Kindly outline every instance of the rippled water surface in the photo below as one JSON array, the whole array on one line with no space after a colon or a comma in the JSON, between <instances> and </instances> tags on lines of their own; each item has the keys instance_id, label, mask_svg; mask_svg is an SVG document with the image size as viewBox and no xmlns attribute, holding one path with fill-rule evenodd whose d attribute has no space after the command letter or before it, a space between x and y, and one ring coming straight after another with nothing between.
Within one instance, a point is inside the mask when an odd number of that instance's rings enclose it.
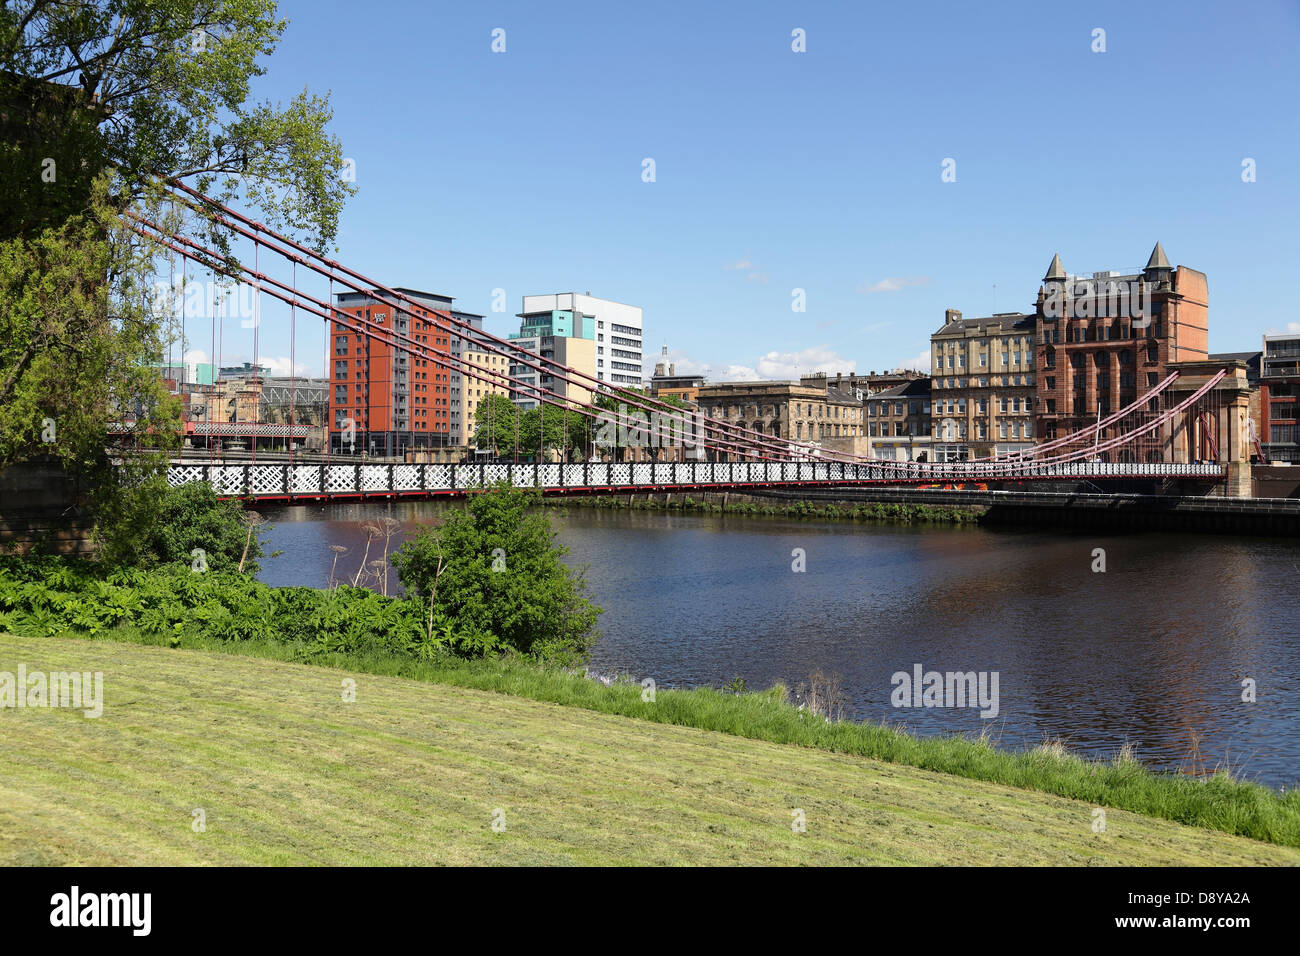
<instances>
[{"instance_id":1,"label":"rippled water surface","mask_svg":"<svg viewBox=\"0 0 1300 956\"><path fill-rule=\"evenodd\" d=\"M1143 760L1159 767L1188 769L1226 765L1272 786L1300 783L1300 541L1154 533L1134 536L928 528L776 519L674 515L574 508L550 513L571 564L585 565L592 598L605 609L592 669L654 678L661 685L720 684L739 675L754 690L782 680L795 689L817 671L839 678L851 717L888 720L924 733L991 730L1001 747L1021 747L1060 737L1078 751L1107 756L1129 741ZM409 531L445 505L405 504L293 507L266 513L274 525L269 542L285 554L262 562L268 583L322 586L328 580L333 543L351 547L338 566L350 579L365 546L360 521L390 512ZM926 670L998 672L999 714L987 721L972 709L891 707L892 675L918 664ZM1242 681L1256 681L1258 702L1242 702ZM1105 550L1106 573L1092 572L1097 547ZM795 549L803 549L806 572L792 572Z\"/></svg>"}]
</instances>

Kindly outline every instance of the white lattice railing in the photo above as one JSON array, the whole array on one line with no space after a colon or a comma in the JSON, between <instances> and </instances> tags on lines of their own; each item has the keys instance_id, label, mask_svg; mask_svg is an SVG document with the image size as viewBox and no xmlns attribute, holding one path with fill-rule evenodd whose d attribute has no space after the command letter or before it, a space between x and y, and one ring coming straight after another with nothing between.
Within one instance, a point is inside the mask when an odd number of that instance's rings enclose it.
<instances>
[{"instance_id":1,"label":"white lattice railing","mask_svg":"<svg viewBox=\"0 0 1300 956\"><path fill-rule=\"evenodd\" d=\"M474 489L504 481L519 487L540 487L546 489L629 488L666 488L717 485L871 482L962 482L1008 478L1005 471L993 472L983 463L868 463L811 462L719 463L699 462L552 464L255 464L201 463L182 461L170 464L167 478L171 486L207 480L222 496L279 498L430 493ZM1026 463L1016 466L1014 477L1046 479L1133 478L1223 478L1224 466L1213 463L1122 463L1081 461L1062 463Z\"/></svg>"}]
</instances>

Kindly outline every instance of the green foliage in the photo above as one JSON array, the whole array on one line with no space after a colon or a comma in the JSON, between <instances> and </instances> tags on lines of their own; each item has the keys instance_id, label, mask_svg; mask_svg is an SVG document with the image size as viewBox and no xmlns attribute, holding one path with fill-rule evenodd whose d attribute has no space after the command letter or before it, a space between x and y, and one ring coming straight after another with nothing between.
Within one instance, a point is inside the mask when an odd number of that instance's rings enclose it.
<instances>
[{"instance_id":1,"label":"green foliage","mask_svg":"<svg viewBox=\"0 0 1300 956\"><path fill-rule=\"evenodd\" d=\"M121 218L124 211L140 212L172 233L188 218L217 252L228 253L228 234L203 218L207 213L168 203L158 180L184 181L224 202L239 201L267 225L294 234L323 252L333 240L342 203L352 193L339 142L326 131L331 114L327 100L303 91L286 106L252 100L251 87L286 28L273 0L76 0L66 3L20 0L0 5L0 179L5 185L5 202L0 208L0 466L50 456L95 493L89 507L111 554L126 554L148 526L147 506L169 449L178 442L179 404L167 394L153 364L167 352L163 308L153 290L161 247L135 233ZM104 452L110 429L132 453L115 469ZM230 274L233 266L216 262L218 274Z\"/></svg>"},{"instance_id":2,"label":"green foliage","mask_svg":"<svg viewBox=\"0 0 1300 956\"><path fill-rule=\"evenodd\" d=\"M120 224L106 197L107 183L102 177L83 212L34 236L0 241L0 466L37 457L56 457L77 476L109 480L103 453L107 425L111 420L125 426L126 440L163 450L174 443L181 410L150 365L165 348L152 301L149 252Z\"/></svg>"},{"instance_id":3,"label":"green foliage","mask_svg":"<svg viewBox=\"0 0 1300 956\"><path fill-rule=\"evenodd\" d=\"M481 449L492 449L496 455L513 457L517 448L520 458L536 459L543 448L548 451L567 449L571 458L580 457L590 448L588 418L580 412L547 406L522 411L506 396L491 394L482 400L475 412L475 445Z\"/></svg>"},{"instance_id":4,"label":"green foliage","mask_svg":"<svg viewBox=\"0 0 1300 956\"><path fill-rule=\"evenodd\" d=\"M322 251L334 238L343 201L355 190L342 174L344 166L340 143L325 130L332 114L327 99L302 91L286 106L251 99L251 81L265 72L264 61L273 53L286 27L273 0L170 0L164 4L134 0L86 0L54 4L38 0L17 0L0 10L0 96L12 102L49 101L52 89L63 94L41 112L92 117L77 158L114 167L116 192L124 199L142 196L155 176L192 179L196 187L225 202L241 197L274 229L296 231ZM45 143L28 143L31 152Z\"/></svg>"},{"instance_id":5,"label":"green foliage","mask_svg":"<svg viewBox=\"0 0 1300 956\"><path fill-rule=\"evenodd\" d=\"M391 559L407 592L426 602L434 595L434 610L474 634L492 635L505 646L521 652L555 659L582 659L598 638L595 622L600 611L589 602L582 573L567 568L560 560L566 549L556 544L546 515L529 509L541 498L536 492L517 490L503 484L470 497L465 508L452 511L441 526L421 529Z\"/></svg>"},{"instance_id":6,"label":"green foliage","mask_svg":"<svg viewBox=\"0 0 1300 956\"><path fill-rule=\"evenodd\" d=\"M107 570L102 564L54 557L17 559L0 557L0 630L31 636L70 633L93 636L112 629L129 628L176 645L190 638L229 643L263 642L289 645L306 661L329 654L377 654L401 659L432 660L444 655L479 656L499 651L499 643L489 636L440 616L432 640L425 635L425 603L415 599L386 598L365 589L346 587L325 591L302 587L272 588L232 569L194 572L188 563L167 564L148 570Z\"/></svg>"},{"instance_id":7,"label":"green foliage","mask_svg":"<svg viewBox=\"0 0 1300 956\"><path fill-rule=\"evenodd\" d=\"M234 571L238 566L247 542L249 555L244 567L245 574L256 575L259 566L256 559L264 553L259 536L267 527L255 528L250 543L242 509L237 501L219 499L207 482L193 482L173 488L164 484L155 487L146 507L132 515L129 532L124 527L119 536L108 542L104 556L109 565L131 564L145 567L180 562L188 567L192 564L194 549L202 549L209 571Z\"/></svg>"},{"instance_id":8,"label":"green foliage","mask_svg":"<svg viewBox=\"0 0 1300 956\"><path fill-rule=\"evenodd\" d=\"M734 694L744 694L747 690L747 684L743 677L737 675L723 685L723 691Z\"/></svg>"},{"instance_id":9,"label":"green foliage","mask_svg":"<svg viewBox=\"0 0 1300 956\"><path fill-rule=\"evenodd\" d=\"M520 417L520 410L508 397L494 393L483 397L475 411L476 432L474 438L475 445L481 449L491 449L498 455L514 449L516 440L516 430Z\"/></svg>"},{"instance_id":10,"label":"green foliage","mask_svg":"<svg viewBox=\"0 0 1300 956\"><path fill-rule=\"evenodd\" d=\"M329 590L269 587L252 577L261 548L255 526L252 541L239 504L218 499L207 483L194 483L157 493L149 521L131 541L117 541L114 555L130 564L36 556L0 557L0 628L28 636L68 632L90 635L125 626L176 645L187 638L287 644L306 660L333 654L376 654L428 662L445 656L480 657L515 650L566 662L583 657L595 637L596 611L584 597L582 579L562 565L545 516L526 511L534 496L502 488L480 496L442 528L415 537L394 561L410 596L395 599L348 585ZM451 546L455 555L445 563L435 608L427 600L441 548ZM511 556L502 572L493 571L497 549ZM202 548L206 570L196 570L191 553ZM242 573L237 571L246 543L249 556Z\"/></svg>"}]
</instances>

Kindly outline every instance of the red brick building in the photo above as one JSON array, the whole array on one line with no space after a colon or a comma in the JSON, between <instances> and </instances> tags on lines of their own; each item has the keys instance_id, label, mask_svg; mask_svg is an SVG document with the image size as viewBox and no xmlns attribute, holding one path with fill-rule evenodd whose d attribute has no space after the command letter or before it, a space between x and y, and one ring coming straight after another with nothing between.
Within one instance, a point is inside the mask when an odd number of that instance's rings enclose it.
<instances>
[{"instance_id":1,"label":"red brick building","mask_svg":"<svg viewBox=\"0 0 1300 956\"><path fill-rule=\"evenodd\" d=\"M329 422L331 451L391 457L403 455L408 449L444 446L450 442L451 406L451 373L431 360L418 358L390 345L356 332L336 320L330 322ZM397 290L418 302L427 302L430 308L416 308L412 318L363 293L346 293L336 296L336 310L396 329L398 333L445 355L449 354L448 334L432 325L433 309L451 300L409 290Z\"/></svg>"},{"instance_id":2,"label":"red brick building","mask_svg":"<svg viewBox=\"0 0 1300 956\"><path fill-rule=\"evenodd\" d=\"M1158 242L1143 270L1097 272L1085 277L1067 274L1058 255L1054 257L1039 292L1035 313L1036 389L1035 410L1039 440L1049 440L1072 433L1132 403L1138 396L1166 377L1170 363L1208 359L1208 288L1205 274L1181 265L1173 269Z\"/></svg>"}]
</instances>

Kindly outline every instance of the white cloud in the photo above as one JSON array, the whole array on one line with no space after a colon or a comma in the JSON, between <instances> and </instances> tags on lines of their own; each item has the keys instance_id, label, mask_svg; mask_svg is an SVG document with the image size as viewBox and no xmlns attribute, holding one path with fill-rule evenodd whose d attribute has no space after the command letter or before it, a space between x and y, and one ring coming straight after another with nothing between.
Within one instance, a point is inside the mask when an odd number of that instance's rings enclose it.
<instances>
[{"instance_id":1,"label":"white cloud","mask_svg":"<svg viewBox=\"0 0 1300 956\"><path fill-rule=\"evenodd\" d=\"M710 376L708 381L715 382L755 381L762 378L754 368L732 364L725 366L723 370Z\"/></svg>"},{"instance_id":2,"label":"white cloud","mask_svg":"<svg viewBox=\"0 0 1300 956\"><path fill-rule=\"evenodd\" d=\"M759 282L765 284L770 280L767 273L758 269L747 255L746 257L723 266L724 271L737 271L746 273L745 279L750 282Z\"/></svg>"},{"instance_id":3,"label":"white cloud","mask_svg":"<svg viewBox=\"0 0 1300 956\"><path fill-rule=\"evenodd\" d=\"M290 357L285 356L272 356L259 357L258 363L268 368L270 377L288 377L291 373ZM308 366L300 362L293 366L296 377L306 377L308 373Z\"/></svg>"},{"instance_id":4,"label":"white cloud","mask_svg":"<svg viewBox=\"0 0 1300 956\"><path fill-rule=\"evenodd\" d=\"M795 380L803 375L819 372L838 372L851 373L856 371L856 361L844 359L827 346L816 346L796 352L769 352L760 358L757 366L760 376L765 379L786 380Z\"/></svg>"},{"instance_id":5,"label":"white cloud","mask_svg":"<svg viewBox=\"0 0 1300 956\"><path fill-rule=\"evenodd\" d=\"M708 382L733 381L752 381L761 378L756 370L747 366L731 364L716 367L707 363L697 362L686 353L680 350L670 349L666 354L660 353L653 357L653 364L661 362L672 365L674 374L681 376L686 375L703 375Z\"/></svg>"},{"instance_id":6,"label":"white cloud","mask_svg":"<svg viewBox=\"0 0 1300 956\"><path fill-rule=\"evenodd\" d=\"M686 353L671 349L666 357L656 356L654 362L665 361L673 364L675 375L702 375L710 382L754 381L767 380L789 381L814 372L856 372L858 362L843 358L828 346L817 346L797 352L770 352L760 357L755 367L740 364L712 365L695 361Z\"/></svg>"},{"instance_id":7,"label":"white cloud","mask_svg":"<svg viewBox=\"0 0 1300 956\"><path fill-rule=\"evenodd\" d=\"M666 355L661 354L653 357L653 364L663 363L672 364L676 375L708 375L709 365L696 362L687 354L679 350L670 349Z\"/></svg>"},{"instance_id":8,"label":"white cloud","mask_svg":"<svg viewBox=\"0 0 1300 956\"><path fill-rule=\"evenodd\" d=\"M929 370L931 366L931 350L927 349L916 356L904 359L897 363L894 367L909 370L915 370L925 372Z\"/></svg>"},{"instance_id":9,"label":"white cloud","mask_svg":"<svg viewBox=\"0 0 1300 956\"><path fill-rule=\"evenodd\" d=\"M858 292L864 294L899 291L903 288L928 285L931 281L929 276L912 276L908 277L887 277L873 284L864 283L857 288Z\"/></svg>"}]
</instances>

